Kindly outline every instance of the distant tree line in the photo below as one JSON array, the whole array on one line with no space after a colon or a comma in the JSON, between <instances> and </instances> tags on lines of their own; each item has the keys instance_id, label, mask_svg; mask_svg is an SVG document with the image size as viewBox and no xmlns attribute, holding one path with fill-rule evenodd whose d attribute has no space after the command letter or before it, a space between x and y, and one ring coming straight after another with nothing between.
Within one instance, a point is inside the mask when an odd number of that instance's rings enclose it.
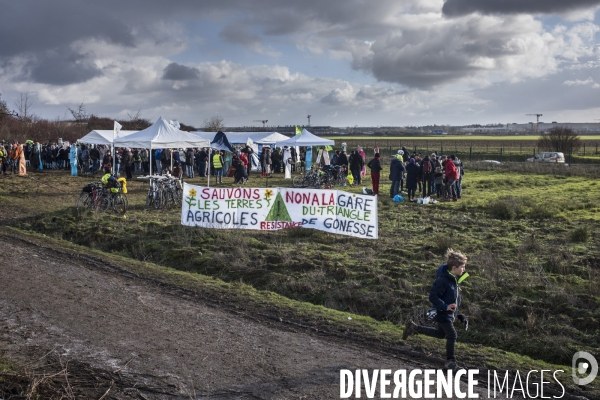
<instances>
[{"instance_id":1,"label":"distant tree line","mask_svg":"<svg viewBox=\"0 0 600 400\"><path fill-rule=\"evenodd\" d=\"M74 142L93 130L113 130L115 120L122 125L122 130L142 130L150 126L152 122L142 116L141 109L134 113L128 113L128 119L116 119L98 116L88 112L83 101L76 107L67 107L70 118L65 115L63 118L58 117L52 120L40 118L33 113L33 102L31 96L27 93L23 93L14 103L14 109L9 108L5 100L0 97L0 141L4 140L12 142L16 140L22 143L29 139L40 142L57 141L58 137L66 141ZM181 123L179 129L187 131L196 131L195 127ZM222 118L216 117L222 126Z\"/></svg>"}]
</instances>

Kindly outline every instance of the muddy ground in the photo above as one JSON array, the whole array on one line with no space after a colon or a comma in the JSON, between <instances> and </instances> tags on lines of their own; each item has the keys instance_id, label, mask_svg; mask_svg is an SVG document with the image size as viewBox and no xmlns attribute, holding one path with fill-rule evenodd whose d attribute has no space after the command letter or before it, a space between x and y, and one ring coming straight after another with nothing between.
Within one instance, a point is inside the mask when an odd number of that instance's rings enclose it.
<instances>
[{"instance_id":1,"label":"muddy ground","mask_svg":"<svg viewBox=\"0 0 600 400\"><path fill-rule=\"evenodd\" d=\"M339 369L402 369L425 368L432 363L407 356L407 352L385 349L364 342L303 328L301 324L253 314L250 310L238 311L230 304L221 307L212 301L155 281L141 278L114 267L77 257L0 233L3 256L0 260L0 347L4 355L19 367L20 374L4 377L4 396L31 391L34 383L41 398L122 399L332 399L340 397Z\"/></svg>"}]
</instances>

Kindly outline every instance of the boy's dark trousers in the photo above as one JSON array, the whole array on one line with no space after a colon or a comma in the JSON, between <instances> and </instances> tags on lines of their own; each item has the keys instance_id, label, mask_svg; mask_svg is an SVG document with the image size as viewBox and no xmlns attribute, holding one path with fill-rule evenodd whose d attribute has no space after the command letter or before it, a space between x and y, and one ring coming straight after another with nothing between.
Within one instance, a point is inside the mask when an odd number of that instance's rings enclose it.
<instances>
[{"instance_id":1,"label":"boy's dark trousers","mask_svg":"<svg viewBox=\"0 0 600 400\"><path fill-rule=\"evenodd\" d=\"M443 186L444 185L440 183L435 185L436 189L437 196L438 198L443 197L444 197L444 193L442 188Z\"/></svg>"},{"instance_id":2,"label":"boy's dark trousers","mask_svg":"<svg viewBox=\"0 0 600 400\"><path fill-rule=\"evenodd\" d=\"M433 337L442 339L446 337L446 360L455 360L455 345L457 338L457 333L451 321L447 321L445 322L437 322L437 329L432 327L418 326L418 333Z\"/></svg>"}]
</instances>

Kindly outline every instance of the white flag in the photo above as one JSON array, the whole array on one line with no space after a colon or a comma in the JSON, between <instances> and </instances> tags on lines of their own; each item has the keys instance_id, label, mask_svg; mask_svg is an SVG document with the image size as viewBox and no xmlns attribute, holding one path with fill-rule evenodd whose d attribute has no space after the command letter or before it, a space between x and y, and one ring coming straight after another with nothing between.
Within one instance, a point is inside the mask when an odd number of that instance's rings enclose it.
<instances>
[{"instance_id":1,"label":"white flag","mask_svg":"<svg viewBox=\"0 0 600 400\"><path fill-rule=\"evenodd\" d=\"M114 121L114 133L113 138L117 138L122 127L117 121Z\"/></svg>"},{"instance_id":2,"label":"white flag","mask_svg":"<svg viewBox=\"0 0 600 400\"><path fill-rule=\"evenodd\" d=\"M248 145L246 146L253 147L254 142L253 141L249 136L247 141L246 143Z\"/></svg>"}]
</instances>

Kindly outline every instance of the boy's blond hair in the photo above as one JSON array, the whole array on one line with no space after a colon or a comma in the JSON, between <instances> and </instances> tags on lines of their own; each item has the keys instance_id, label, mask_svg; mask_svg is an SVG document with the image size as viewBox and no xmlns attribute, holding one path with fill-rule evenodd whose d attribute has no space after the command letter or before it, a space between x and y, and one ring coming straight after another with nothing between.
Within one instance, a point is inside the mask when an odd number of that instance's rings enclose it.
<instances>
[{"instance_id":1,"label":"boy's blond hair","mask_svg":"<svg viewBox=\"0 0 600 400\"><path fill-rule=\"evenodd\" d=\"M456 267L467 264L467 257L459 251L456 251L451 248L448 248L445 255L446 259L446 263L449 268Z\"/></svg>"}]
</instances>

